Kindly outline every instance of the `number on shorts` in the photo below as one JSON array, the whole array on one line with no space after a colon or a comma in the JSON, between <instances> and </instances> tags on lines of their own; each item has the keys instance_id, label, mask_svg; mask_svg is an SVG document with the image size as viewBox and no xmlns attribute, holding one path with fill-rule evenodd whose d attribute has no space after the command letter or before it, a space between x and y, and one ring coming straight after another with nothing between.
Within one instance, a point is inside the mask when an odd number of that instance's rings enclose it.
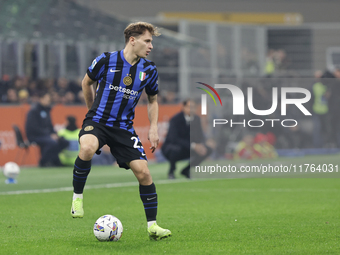
<instances>
[{"instance_id":1,"label":"number on shorts","mask_svg":"<svg viewBox=\"0 0 340 255\"><path fill-rule=\"evenodd\" d=\"M133 147L137 149L142 148L143 150L143 146L139 146L138 144L139 140L138 138L133 136L132 138L131 136L131 140L134 140L134 144ZM146 156L145 155L142 151L142 156Z\"/></svg>"},{"instance_id":2,"label":"number on shorts","mask_svg":"<svg viewBox=\"0 0 340 255\"><path fill-rule=\"evenodd\" d=\"M131 140L134 140L134 144L133 147L137 149L141 148L142 147L138 145L139 140L138 139L138 138L133 136L132 138L131 136Z\"/></svg>"}]
</instances>

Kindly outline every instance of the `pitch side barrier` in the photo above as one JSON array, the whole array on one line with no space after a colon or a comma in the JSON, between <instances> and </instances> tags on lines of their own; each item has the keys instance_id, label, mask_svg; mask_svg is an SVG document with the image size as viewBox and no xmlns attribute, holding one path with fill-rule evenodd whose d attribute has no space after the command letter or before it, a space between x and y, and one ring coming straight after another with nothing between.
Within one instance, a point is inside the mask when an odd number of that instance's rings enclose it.
<instances>
[{"instance_id":1,"label":"pitch side barrier","mask_svg":"<svg viewBox=\"0 0 340 255\"><path fill-rule=\"evenodd\" d=\"M29 165L33 166L38 164L38 160L40 157L40 149L36 146L31 146L28 151L17 147L15 134L13 129L13 125L17 125L23 133L25 139L24 129L27 113L31 107L28 103L23 105L0 105L0 115L2 120L0 123L0 166L4 165L6 162L13 161L21 165ZM78 127L82 127L82 122L87 112L86 106L82 105L73 106L59 105L55 105L51 111L52 122L56 131L57 131L64 127L67 116L72 115L76 117ZM136 112L134 122L135 129L145 147L148 148L149 143L148 138L149 123L146 105L141 105L136 107ZM181 104L171 104L167 105L159 105L159 133L160 141L162 143L167 133L169 119L181 110ZM156 157L148 150L146 151L147 158L152 161Z\"/></svg>"}]
</instances>

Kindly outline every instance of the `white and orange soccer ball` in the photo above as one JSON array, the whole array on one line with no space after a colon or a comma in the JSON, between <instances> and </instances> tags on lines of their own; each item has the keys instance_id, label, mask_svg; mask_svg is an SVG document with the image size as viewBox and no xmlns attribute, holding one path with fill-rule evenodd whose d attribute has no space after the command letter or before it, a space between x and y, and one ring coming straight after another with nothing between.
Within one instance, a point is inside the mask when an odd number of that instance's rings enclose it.
<instances>
[{"instance_id":1,"label":"white and orange soccer ball","mask_svg":"<svg viewBox=\"0 0 340 255\"><path fill-rule=\"evenodd\" d=\"M93 231L96 238L100 241L117 241L121 238L123 230L123 227L121 221L116 217L112 215L104 215L97 219L97 220L94 225Z\"/></svg>"}]
</instances>

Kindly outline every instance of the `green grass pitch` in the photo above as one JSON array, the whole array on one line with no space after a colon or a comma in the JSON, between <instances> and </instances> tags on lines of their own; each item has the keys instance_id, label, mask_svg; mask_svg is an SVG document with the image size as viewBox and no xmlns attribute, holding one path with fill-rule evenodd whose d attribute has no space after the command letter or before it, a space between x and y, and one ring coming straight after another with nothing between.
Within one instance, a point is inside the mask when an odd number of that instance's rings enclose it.
<instances>
[{"instance_id":1,"label":"green grass pitch","mask_svg":"<svg viewBox=\"0 0 340 255\"><path fill-rule=\"evenodd\" d=\"M340 254L340 223L340 188L338 175L324 176L333 178L308 178L318 176L311 174L292 178L288 176L277 178L230 178L226 175L211 179L214 175L204 176L194 175L195 179L188 181L179 177L173 182L166 180L168 164L151 164L150 169L155 181L159 198L158 221L159 225L172 231L173 237L158 242L150 241L147 236L145 215L138 191L138 185L132 173L115 167L106 167L94 166L89 176L84 195L85 218L81 219L74 219L70 216L72 172L72 168L23 168L18 179L18 185L4 185L5 176L0 175L0 254L170 254L329 254ZM100 242L94 237L92 228L96 219L105 214L113 214L121 220L124 227L123 237L117 242ZM299 164L305 162L334 163L339 162L339 155L287 159L281 158L276 161Z\"/></svg>"}]
</instances>

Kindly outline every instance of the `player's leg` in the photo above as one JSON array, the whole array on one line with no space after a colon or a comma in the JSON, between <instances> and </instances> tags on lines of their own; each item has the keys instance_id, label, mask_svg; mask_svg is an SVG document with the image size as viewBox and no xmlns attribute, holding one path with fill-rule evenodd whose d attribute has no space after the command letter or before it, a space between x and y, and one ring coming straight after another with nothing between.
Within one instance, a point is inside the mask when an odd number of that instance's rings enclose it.
<instances>
[{"instance_id":1,"label":"player's leg","mask_svg":"<svg viewBox=\"0 0 340 255\"><path fill-rule=\"evenodd\" d=\"M134 160L130 162L129 166L133 172L139 182L139 186L140 196L143 203L148 224L148 228L156 221L158 201L157 200L157 196L155 184L153 183L151 175L147 165L147 160Z\"/></svg>"},{"instance_id":2,"label":"player's leg","mask_svg":"<svg viewBox=\"0 0 340 255\"><path fill-rule=\"evenodd\" d=\"M165 238L171 236L171 231L167 229L162 228L157 225L156 221L158 202L156 188L154 183L153 183L151 175L147 165L147 160L132 160L128 165L132 170L139 182L140 197L143 203L144 208L147 220L148 228L148 232L151 239L156 240Z\"/></svg>"},{"instance_id":3,"label":"player's leg","mask_svg":"<svg viewBox=\"0 0 340 255\"><path fill-rule=\"evenodd\" d=\"M91 160L93 156L99 147L99 142L96 136L89 134L85 134L80 137L79 141L80 145L80 149L79 154L75 162L73 172L73 186L74 190L72 206L71 211L71 215L75 218L82 218L84 214L83 205L83 192L89 172L90 174L91 167Z\"/></svg>"}]
</instances>

